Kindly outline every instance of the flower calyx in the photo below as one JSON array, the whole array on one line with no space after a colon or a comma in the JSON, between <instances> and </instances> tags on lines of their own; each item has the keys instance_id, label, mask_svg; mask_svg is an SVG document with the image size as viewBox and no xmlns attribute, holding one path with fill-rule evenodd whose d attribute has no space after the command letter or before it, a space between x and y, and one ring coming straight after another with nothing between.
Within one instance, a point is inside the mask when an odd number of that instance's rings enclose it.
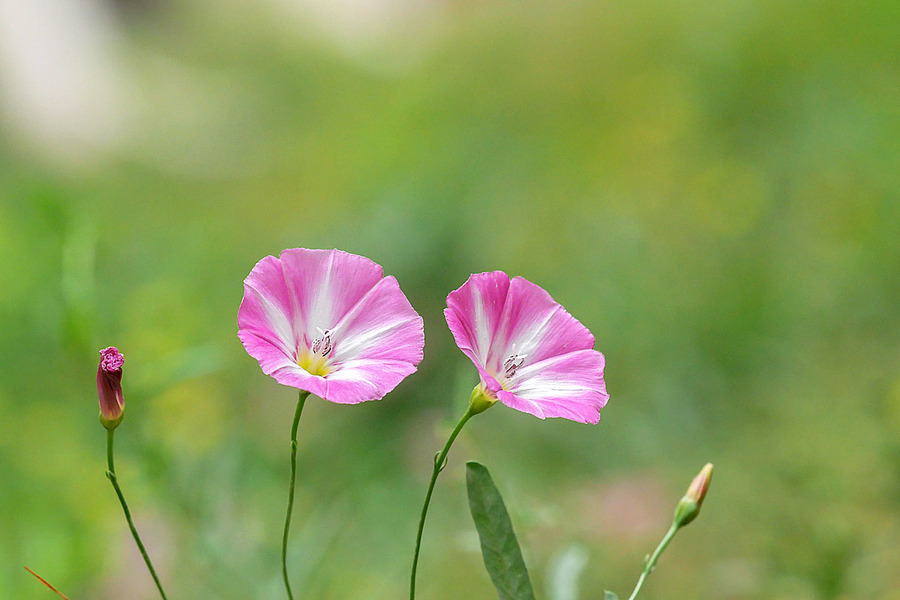
<instances>
[{"instance_id":1,"label":"flower calyx","mask_svg":"<svg viewBox=\"0 0 900 600\"><path fill-rule=\"evenodd\" d=\"M469 410L473 416L474 415L483 412L492 406L497 402L497 398L492 395L484 388L483 384L479 383L474 389L470 397L469 406Z\"/></svg>"}]
</instances>

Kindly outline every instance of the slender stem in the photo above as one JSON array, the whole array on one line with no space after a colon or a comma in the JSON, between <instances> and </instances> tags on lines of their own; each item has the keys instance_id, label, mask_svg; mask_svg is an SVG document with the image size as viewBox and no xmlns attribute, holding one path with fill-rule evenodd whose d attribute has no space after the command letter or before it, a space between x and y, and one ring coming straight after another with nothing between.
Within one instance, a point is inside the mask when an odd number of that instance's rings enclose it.
<instances>
[{"instance_id":1,"label":"slender stem","mask_svg":"<svg viewBox=\"0 0 900 600\"><path fill-rule=\"evenodd\" d=\"M114 457L113 449L114 447L114 429L107 429L107 452L108 472L115 474Z\"/></svg>"},{"instance_id":2,"label":"slender stem","mask_svg":"<svg viewBox=\"0 0 900 600\"><path fill-rule=\"evenodd\" d=\"M678 529L678 525L673 523L654 552L647 561L636 585L631 595L628 600L635 600L647 577L653 570L660 556L674 536Z\"/></svg>"},{"instance_id":3,"label":"slender stem","mask_svg":"<svg viewBox=\"0 0 900 600\"><path fill-rule=\"evenodd\" d=\"M297 433L300 418L306 400L310 393L305 391L300 391L291 430L291 472L288 504L284 527L282 545L282 558L283 576L288 598L293 600L293 596L288 577L287 562L287 550L288 538L293 506L296 472Z\"/></svg>"},{"instance_id":4,"label":"slender stem","mask_svg":"<svg viewBox=\"0 0 900 600\"><path fill-rule=\"evenodd\" d=\"M118 483L114 465L113 454L114 429L107 429L107 452L108 468L106 475L112 484L117 495L124 512L124 514L134 539L163 600L167 600L164 590L134 524L130 511L120 487Z\"/></svg>"},{"instance_id":5,"label":"slender stem","mask_svg":"<svg viewBox=\"0 0 900 600\"><path fill-rule=\"evenodd\" d=\"M447 455L451 446L465 424L475 413L470 406L466 411L452 432L443 449L435 458L432 475L425 498L418 527L415 549L411 572L410 583L410 600L414 600L415 596L415 590L417 566L426 516L436 481L439 474L444 468Z\"/></svg>"}]
</instances>

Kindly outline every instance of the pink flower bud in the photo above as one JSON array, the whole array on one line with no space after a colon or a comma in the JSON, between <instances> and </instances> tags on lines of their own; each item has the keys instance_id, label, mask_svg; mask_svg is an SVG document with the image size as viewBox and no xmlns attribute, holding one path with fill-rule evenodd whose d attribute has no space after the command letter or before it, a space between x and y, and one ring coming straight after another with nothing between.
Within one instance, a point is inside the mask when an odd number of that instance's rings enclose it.
<instances>
[{"instance_id":1,"label":"pink flower bud","mask_svg":"<svg viewBox=\"0 0 900 600\"><path fill-rule=\"evenodd\" d=\"M116 428L122 420L124 412L124 401L121 383L124 356L114 347L109 347L100 351L101 357L97 373L97 386L100 409L100 423L109 430Z\"/></svg>"},{"instance_id":2,"label":"pink flower bud","mask_svg":"<svg viewBox=\"0 0 900 600\"><path fill-rule=\"evenodd\" d=\"M712 463L707 463L702 469L700 473L695 477L688 489L686 496L695 501L698 505L702 504L710 484L712 475L713 467Z\"/></svg>"},{"instance_id":3,"label":"pink flower bud","mask_svg":"<svg viewBox=\"0 0 900 600\"><path fill-rule=\"evenodd\" d=\"M713 466L711 463L707 463L701 470L691 483L685 495L677 505L674 517L675 524L679 527L686 525L696 518L709 487L711 481Z\"/></svg>"}]
</instances>

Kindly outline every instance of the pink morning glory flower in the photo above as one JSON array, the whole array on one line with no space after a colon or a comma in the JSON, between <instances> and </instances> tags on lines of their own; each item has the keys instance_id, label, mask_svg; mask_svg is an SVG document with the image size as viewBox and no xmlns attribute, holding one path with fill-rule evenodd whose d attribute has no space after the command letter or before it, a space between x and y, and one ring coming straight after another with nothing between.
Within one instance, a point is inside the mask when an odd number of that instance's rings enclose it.
<instances>
[{"instance_id":1,"label":"pink morning glory flower","mask_svg":"<svg viewBox=\"0 0 900 600\"><path fill-rule=\"evenodd\" d=\"M248 353L258 361L263 371L282 384L310 392L334 403L353 404L382 398L415 370L423 355L424 338L423 321L410 304L394 277L383 275L382 267L367 258L337 250L297 249L285 249L278 258L269 255L258 262L244 281L245 293L238 313L239 337Z\"/></svg>"},{"instance_id":2,"label":"pink morning glory flower","mask_svg":"<svg viewBox=\"0 0 900 600\"><path fill-rule=\"evenodd\" d=\"M589 330L572 316L543 289L521 277L511 278L501 271L473 274L459 289L448 294L445 316L457 345L474 363L480 375L480 390L491 404L497 400L510 407L543 418L560 417L583 423L598 423L601 409L609 401L603 376L605 357L593 348L595 339Z\"/></svg>"},{"instance_id":3,"label":"pink morning glory flower","mask_svg":"<svg viewBox=\"0 0 900 600\"><path fill-rule=\"evenodd\" d=\"M124 356L114 347L108 347L100 351L101 359L98 366L97 377L97 387L100 410L100 422L108 429L113 429L118 426L123 417L124 409L124 400L121 382L123 370Z\"/></svg>"}]
</instances>

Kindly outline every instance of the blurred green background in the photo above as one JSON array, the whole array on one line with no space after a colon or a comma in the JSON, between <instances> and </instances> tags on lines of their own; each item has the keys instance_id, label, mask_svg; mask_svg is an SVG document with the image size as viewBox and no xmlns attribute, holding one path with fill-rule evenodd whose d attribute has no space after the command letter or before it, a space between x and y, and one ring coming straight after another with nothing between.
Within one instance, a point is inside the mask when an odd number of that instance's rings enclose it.
<instances>
[{"instance_id":1,"label":"blurred green background","mask_svg":"<svg viewBox=\"0 0 900 600\"><path fill-rule=\"evenodd\" d=\"M464 407L477 376L443 324L444 298L473 272L499 269L536 281L592 330L607 361L608 406L598 427L536 418L499 406L472 421L457 441L432 503L418 575L422 600L497 597L483 568L465 497L464 462L474 458L489 467L508 504L541 600L599 599L607 587L626 597L692 477L707 460L717 468L701 517L675 539L642 593L642 599L899 599L900 582L900 3L880 2L669 1L527 2L267 0L256 3L149 0L3 0L0 11L0 599L54 597L21 568L29 565L74 600L156 598L105 474L104 432L97 422L95 375L99 348L115 344L125 353L126 418L116 437L119 478L171 599L283 599L279 560L295 393L262 374L235 336L243 279L259 258L289 247L339 248L370 257L395 276L426 323L426 354L419 370L382 401L351 407L311 400L300 424L299 485L290 555L297 598L328 600L405 598L416 523L432 460Z\"/></svg>"}]
</instances>

